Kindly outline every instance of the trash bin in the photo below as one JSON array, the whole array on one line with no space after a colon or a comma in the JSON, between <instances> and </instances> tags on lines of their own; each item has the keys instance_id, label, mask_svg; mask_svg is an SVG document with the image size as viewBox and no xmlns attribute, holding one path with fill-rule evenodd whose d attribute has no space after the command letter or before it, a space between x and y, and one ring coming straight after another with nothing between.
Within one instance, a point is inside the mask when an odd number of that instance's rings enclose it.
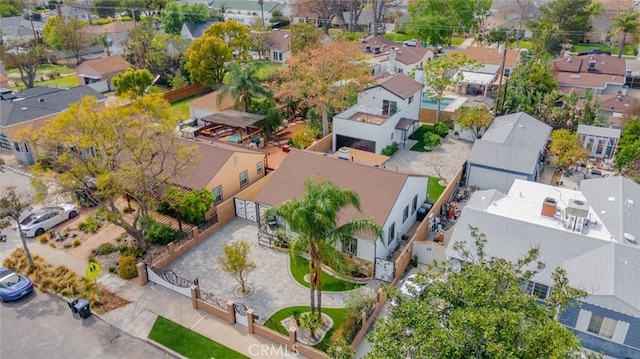
<instances>
[{"instance_id":1,"label":"trash bin","mask_svg":"<svg viewBox=\"0 0 640 359\"><path fill-rule=\"evenodd\" d=\"M75 297L69 298L67 302L69 307L73 313L77 313L75 306L78 302L78 299Z\"/></svg>"},{"instance_id":2,"label":"trash bin","mask_svg":"<svg viewBox=\"0 0 640 359\"><path fill-rule=\"evenodd\" d=\"M416 218L418 222L420 222L425 218L428 211L428 209L424 207L420 207L419 209L418 207Z\"/></svg>"},{"instance_id":3,"label":"trash bin","mask_svg":"<svg viewBox=\"0 0 640 359\"><path fill-rule=\"evenodd\" d=\"M74 307L79 314L82 319L85 319L91 316L89 301L82 299L77 302L74 306Z\"/></svg>"}]
</instances>

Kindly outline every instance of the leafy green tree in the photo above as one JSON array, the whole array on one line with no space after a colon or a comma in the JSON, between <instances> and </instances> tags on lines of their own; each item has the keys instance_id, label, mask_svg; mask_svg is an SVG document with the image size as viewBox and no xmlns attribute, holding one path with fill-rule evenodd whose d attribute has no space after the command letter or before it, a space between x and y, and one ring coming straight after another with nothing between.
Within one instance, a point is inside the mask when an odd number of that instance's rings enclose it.
<instances>
[{"instance_id":1,"label":"leafy green tree","mask_svg":"<svg viewBox=\"0 0 640 359\"><path fill-rule=\"evenodd\" d=\"M19 0L5 0L0 3L0 18L5 17L18 16L22 14L24 7L23 1Z\"/></svg>"},{"instance_id":2,"label":"leafy green tree","mask_svg":"<svg viewBox=\"0 0 640 359\"><path fill-rule=\"evenodd\" d=\"M115 96L122 96L132 98L137 98L143 96L152 85L154 77L147 69L139 70L134 70L130 68L126 70L126 72L117 74L112 80L113 83L116 88Z\"/></svg>"},{"instance_id":3,"label":"leafy green tree","mask_svg":"<svg viewBox=\"0 0 640 359\"><path fill-rule=\"evenodd\" d=\"M196 225L205 222L205 214L210 210L215 198L212 192L206 189L193 190L186 193L178 187L172 186L167 191L165 194L165 199L177 217L180 231L182 231L182 221Z\"/></svg>"},{"instance_id":4,"label":"leafy green tree","mask_svg":"<svg viewBox=\"0 0 640 359\"><path fill-rule=\"evenodd\" d=\"M29 209L29 204L22 202L20 196L17 195L14 190L10 190L4 197L0 198L0 230L7 228L11 225L11 221L15 221L17 224L17 230L31 267L35 267L33 259L20 226L20 214L25 210Z\"/></svg>"},{"instance_id":5,"label":"leafy green tree","mask_svg":"<svg viewBox=\"0 0 640 359\"><path fill-rule=\"evenodd\" d=\"M15 44L15 46L20 46L20 51L4 51L3 55L3 59L5 62L5 66L17 68L20 75L20 79L27 88L33 88L35 79L37 74L38 65L46 58L47 50L45 45L35 39L26 43L20 44Z\"/></svg>"},{"instance_id":6,"label":"leafy green tree","mask_svg":"<svg viewBox=\"0 0 640 359\"><path fill-rule=\"evenodd\" d=\"M584 161L588 159L588 151L583 147L580 135L574 132L572 132L566 129L553 130L550 137L551 137L550 151L556 154L556 166L564 170L570 166L576 164L581 161Z\"/></svg>"},{"instance_id":7,"label":"leafy green tree","mask_svg":"<svg viewBox=\"0 0 640 359\"><path fill-rule=\"evenodd\" d=\"M46 158L53 168L63 168L65 172L58 174L50 172L41 166L37 181L45 182L54 179L61 193L73 195L79 191L85 192L91 201L98 204L105 212L109 221L122 228L132 237L140 248L146 248L144 236L149 224L149 212L157 206L159 189L169 186L175 177L180 175L193 163L199 160L198 147L185 147L177 141L174 131L180 120L161 94L151 94L134 99L126 106L101 106L94 97L86 96L80 102L70 105L69 109L50 121L42 128L31 134L31 141L34 145L38 159ZM118 204L117 198L127 197L133 204L131 214Z\"/></svg>"},{"instance_id":8,"label":"leafy green tree","mask_svg":"<svg viewBox=\"0 0 640 359\"><path fill-rule=\"evenodd\" d=\"M78 64L79 62L81 49L94 39L89 38L85 30L88 26L88 22L74 18L70 18L65 20L56 16L52 16L48 20L44 27L43 40L51 47L56 50L71 51Z\"/></svg>"},{"instance_id":9,"label":"leafy green tree","mask_svg":"<svg viewBox=\"0 0 640 359\"><path fill-rule=\"evenodd\" d=\"M318 45L320 43L320 39L323 34L321 30L316 27L311 23L298 23L291 25L292 41L292 53L297 53L304 50L304 49Z\"/></svg>"},{"instance_id":10,"label":"leafy green tree","mask_svg":"<svg viewBox=\"0 0 640 359\"><path fill-rule=\"evenodd\" d=\"M611 34L614 37L618 36L622 33L622 39L619 46L618 58L621 58L627 36L631 37L634 41L637 40L640 34L640 12L633 10L621 13L612 19L611 24L612 31Z\"/></svg>"},{"instance_id":11,"label":"leafy green tree","mask_svg":"<svg viewBox=\"0 0 640 359\"><path fill-rule=\"evenodd\" d=\"M543 269L545 265L538 261L539 249L534 247L515 262L491 256L485 250L487 240L484 234L479 234L477 228L472 228L473 245L469 244L466 250L464 243L457 243L453 246L461 255L465 263L460 272L454 273L446 270L443 262L428 273L420 272L416 281L426 287L412 299L406 299L394 288L389 294L399 305L390 309L388 317L377 322L373 330L367 337L373 348L366 358L415 358L423 356L437 358L570 358L581 349L579 339L568 329L556 320L558 311L572 304L574 300L586 296L585 292L570 287L564 270L557 268L552 276L554 283L551 291L558 294L548 300L551 305L540 303L537 297L527 294L521 289L521 285Z\"/></svg>"},{"instance_id":12,"label":"leafy green tree","mask_svg":"<svg viewBox=\"0 0 640 359\"><path fill-rule=\"evenodd\" d=\"M309 256L310 298L311 315L317 314L317 318L321 318L322 267L325 263L338 272L344 272L346 267L343 254L337 250L337 246L344 241L352 240L354 236L364 233L373 233L378 237L382 237L382 230L373 220L363 217L347 219L342 217L339 225L338 214L351 207L360 212L360 201L358 195L354 191L342 188L328 181L321 181L310 178L305 181L305 194L302 198L289 200L277 207L271 208L267 211L267 216L276 215L286 221L291 232L295 234L291 241L290 247L291 260L297 260L300 254L305 253ZM316 291L317 300L313 298Z\"/></svg>"},{"instance_id":13,"label":"leafy green tree","mask_svg":"<svg viewBox=\"0 0 640 359\"><path fill-rule=\"evenodd\" d=\"M129 40L124 46L124 58L128 61L137 69L143 69L148 67L151 62L152 50L152 43L156 32L151 18L146 18L142 21L138 22L135 28L129 32Z\"/></svg>"},{"instance_id":14,"label":"leafy green tree","mask_svg":"<svg viewBox=\"0 0 640 359\"><path fill-rule=\"evenodd\" d=\"M251 272L257 268L256 263L249 259L250 245L247 241L238 241L237 242L227 243L223 245L223 255L218 257L218 260L221 265L223 270L231 275L241 286L241 293L246 293L245 285L248 277Z\"/></svg>"},{"instance_id":15,"label":"leafy green tree","mask_svg":"<svg viewBox=\"0 0 640 359\"><path fill-rule=\"evenodd\" d=\"M266 117L261 121L260 125L262 128L264 137L267 138L273 134L283 123L283 114L281 110L276 107L276 103L272 97L262 98L262 101L257 101L252 103L252 108L251 112L254 113L260 114Z\"/></svg>"},{"instance_id":16,"label":"leafy green tree","mask_svg":"<svg viewBox=\"0 0 640 359\"><path fill-rule=\"evenodd\" d=\"M561 49L557 46L565 43L575 44L579 43L584 35L592 30L592 21L593 17L601 13L603 8L601 3L590 0L553 0L540 7L540 16L530 21L528 25L534 32L533 41L537 49L545 49L553 55L557 55Z\"/></svg>"},{"instance_id":17,"label":"leafy green tree","mask_svg":"<svg viewBox=\"0 0 640 359\"><path fill-rule=\"evenodd\" d=\"M250 50L257 52L261 61L263 56L268 50L268 45L267 41L269 33L271 29L269 26L262 25L261 20L256 20L251 24L250 43Z\"/></svg>"},{"instance_id":18,"label":"leafy green tree","mask_svg":"<svg viewBox=\"0 0 640 359\"><path fill-rule=\"evenodd\" d=\"M622 132L618 145L618 150L615 157L615 166L620 170L624 169L629 171L631 175L637 176L640 175L640 118L637 116L633 116L628 121Z\"/></svg>"},{"instance_id":19,"label":"leafy green tree","mask_svg":"<svg viewBox=\"0 0 640 359\"><path fill-rule=\"evenodd\" d=\"M473 132L474 138L478 138L481 130L489 127L493 121L494 117L492 113L484 106L471 108L463 107L456 116L454 120L455 123L459 124L461 129L469 129Z\"/></svg>"},{"instance_id":20,"label":"leafy green tree","mask_svg":"<svg viewBox=\"0 0 640 359\"><path fill-rule=\"evenodd\" d=\"M208 7L203 3L198 3L191 5L187 2L182 2L174 1L168 3L161 13L161 18L163 25L163 27L166 33L178 35L180 32L184 23L192 22L197 23L203 23L210 19Z\"/></svg>"},{"instance_id":21,"label":"leafy green tree","mask_svg":"<svg viewBox=\"0 0 640 359\"><path fill-rule=\"evenodd\" d=\"M114 17L117 12L118 12L120 3L118 0L95 0L93 3L96 14L101 18L107 18Z\"/></svg>"},{"instance_id":22,"label":"leafy green tree","mask_svg":"<svg viewBox=\"0 0 640 359\"><path fill-rule=\"evenodd\" d=\"M438 134L432 132L428 132L424 134L424 137L425 149L431 150L432 149L440 144L442 139Z\"/></svg>"},{"instance_id":23,"label":"leafy green tree","mask_svg":"<svg viewBox=\"0 0 640 359\"><path fill-rule=\"evenodd\" d=\"M167 5L171 0L121 0L121 9L135 9L135 15L136 21L140 21L142 14L146 15L146 18L150 18L162 11Z\"/></svg>"},{"instance_id":24,"label":"leafy green tree","mask_svg":"<svg viewBox=\"0 0 640 359\"><path fill-rule=\"evenodd\" d=\"M498 109L498 113L507 114L521 112L533 114L538 103L542 102L544 96L557 88L557 84L551 73L550 64L550 58L546 57L531 57L530 59L524 58L515 67L511 72L508 81L505 101L501 105Z\"/></svg>"},{"instance_id":25,"label":"leafy green tree","mask_svg":"<svg viewBox=\"0 0 640 359\"><path fill-rule=\"evenodd\" d=\"M487 4L490 8L491 1L448 0L417 0L410 3L409 8L409 12L411 19L408 29L409 34L414 34L418 37L434 46L441 44L445 41L450 45L452 36L455 31L464 32L469 29L476 27L478 19L474 18L478 13L483 11ZM485 15L488 11L485 11L481 14Z\"/></svg>"},{"instance_id":26,"label":"leafy green tree","mask_svg":"<svg viewBox=\"0 0 640 359\"><path fill-rule=\"evenodd\" d=\"M286 17L281 10L277 9L273 11L272 11L270 20L268 21L272 24L279 24L285 21L286 21L287 18Z\"/></svg>"},{"instance_id":27,"label":"leafy green tree","mask_svg":"<svg viewBox=\"0 0 640 359\"><path fill-rule=\"evenodd\" d=\"M225 97L229 95L234 99L234 109L240 110L247 112L251 109L252 99L255 97L264 97L270 94L261 84L256 75L257 67L255 61L241 65L232 62L227 65L227 72L225 82L219 91L217 98L218 105L220 105Z\"/></svg>"},{"instance_id":28,"label":"leafy green tree","mask_svg":"<svg viewBox=\"0 0 640 359\"><path fill-rule=\"evenodd\" d=\"M441 101L444 96L445 91L449 88L456 85L462 79L462 75L459 71L462 67L471 68L476 66L474 61L469 59L464 54L454 53L448 56L439 56L424 64L425 85L425 89L437 102L436 122L440 120Z\"/></svg>"},{"instance_id":29,"label":"leafy green tree","mask_svg":"<svg viewBox=\"0 0 640 359\"><path fill-rule=\"evenodd\" d=\"M108 38L108 34L106 33L102 33L96 37L96 42L97 44L102 46L107 52L107 57L111 56L110 55L110 42Z\"/></svg>"}]
</instances>

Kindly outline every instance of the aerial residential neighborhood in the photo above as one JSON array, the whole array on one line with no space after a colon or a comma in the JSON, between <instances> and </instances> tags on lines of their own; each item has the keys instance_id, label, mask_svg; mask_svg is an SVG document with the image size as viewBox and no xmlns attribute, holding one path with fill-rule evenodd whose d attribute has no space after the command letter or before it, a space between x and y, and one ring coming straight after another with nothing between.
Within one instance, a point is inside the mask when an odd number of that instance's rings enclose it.
<instances>
[{"instance_id":1,"label":"aerial residential neighborhood","mask_svg":"<svg viewBox=\"0 0 640 359\"><path fill-rule=\"evenodd\" d=\"M640 291L637 284L640 255L640 5L631 0L384 0L366 1L264 0L117 2L107 0L35 2L9 0L0 7L0 357L362 358L640 358Z\"/></svg>"}]
</instances>

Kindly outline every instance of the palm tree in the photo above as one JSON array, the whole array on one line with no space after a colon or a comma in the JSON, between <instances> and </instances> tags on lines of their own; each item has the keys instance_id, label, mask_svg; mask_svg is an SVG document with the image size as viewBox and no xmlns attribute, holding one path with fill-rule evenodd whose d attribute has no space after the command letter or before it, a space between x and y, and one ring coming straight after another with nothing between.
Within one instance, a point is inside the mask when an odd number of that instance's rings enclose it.
<instances>
[{"instance_id":1,"label":"palm tree","mask_svg":"<svg viewBox=\"0 0 640 359\"><path fill-rule=\"evenodd\" d=\"M625 42L628 35L633 39L637 39L640 34L640 13L632 10L633 11L625 12L621 13L612 19L611 25L612 29L612 36L617 36L622 33L622 40L620 44L618 58L621 58Z\"/></svg>"},{"instance_id":2,"label":"palm tree","mask_svg":"<svg viewBox=\"0 0 640 359\"><path fill-rule=\"evenodd\" d=\"M248 63L243 65L239 65L233 62L228 64L227 71L226 80L224 84L220 89L216 99L218 107L221 105L222 101L226 95L231 95L234 101L234 109L241 109L245 112L249 111L251 107L252 99L256 97L268 96L270 94L261 84L260 79L256 76L257 70L255 63Z\"/></svg>"},{"instance_id":3,"label":"palm tree","mask_svg":"<svg viewBox=\"0 0 640 359\"><path fill-rule=\"evenodd\" d=\"M296 260L301 254L306 253L309 257L310 297L310 304L312 316L317 311L317 317L321 318L322 270L323 264L327 264L336 271L344 273L347 266L341 252L337 249L337 245L348 240L352 240L355 235L367 233L372 233L381 238L383 230L372 220L364 217L354 218L344 223L339 223L339 216L345 216L348 209L355 209L360 213L360 203L358 195L354 191L341 188L329 181L320 181L310 178L305 181L306 194L300 199L293 199L283 203L278 207L269 209L267 216L275 215L285 220L294 236L290 245L290 252L291 260ZM314 302L314 290L316 292L317 306Z\"/></svg>"}]
</instances>

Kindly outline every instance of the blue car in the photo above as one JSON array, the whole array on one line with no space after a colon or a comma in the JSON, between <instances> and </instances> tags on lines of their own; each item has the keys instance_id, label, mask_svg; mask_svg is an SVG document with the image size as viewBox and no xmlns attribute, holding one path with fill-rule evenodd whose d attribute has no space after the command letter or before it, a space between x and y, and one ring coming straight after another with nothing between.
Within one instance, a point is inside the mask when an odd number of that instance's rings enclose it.
<instances>
[{"instance_id":1,"label":"blue car","mask_svg":"<svg viewBox=\"0 0 640 359\"><path fill-rule=\"evenodd\" d=\"M12 270L0 266L0 302L11 301L16 300L30 293L33 289L33 285L30 279L26 277L16 273Z\"/></svg>"}]
</instances>

